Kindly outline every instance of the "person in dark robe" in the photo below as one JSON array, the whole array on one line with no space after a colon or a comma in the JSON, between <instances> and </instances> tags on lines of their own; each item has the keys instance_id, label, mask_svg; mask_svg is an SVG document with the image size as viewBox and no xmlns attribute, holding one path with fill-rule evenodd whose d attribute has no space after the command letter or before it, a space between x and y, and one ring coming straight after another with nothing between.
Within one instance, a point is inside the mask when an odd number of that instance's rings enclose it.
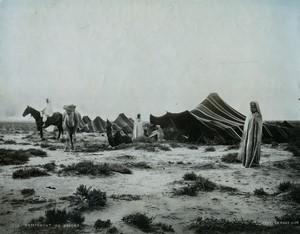
<instances>
[{"instance_id":1,"label":"person in dark robe","mask_svg":"<svg viewBox=\"0 0 300 234\"><path fill-rule=\"evenodd\" d=\"M247 117L245 121L243 134L240 146L240 148L238 156L238 160L242 162L243 166L247 168L259 165L261 154L262 131L262 127L263 123L262 116L259 106L258 102L252 101L250 104L250 108L251 114Z\"/></svg>"}]
</instances>

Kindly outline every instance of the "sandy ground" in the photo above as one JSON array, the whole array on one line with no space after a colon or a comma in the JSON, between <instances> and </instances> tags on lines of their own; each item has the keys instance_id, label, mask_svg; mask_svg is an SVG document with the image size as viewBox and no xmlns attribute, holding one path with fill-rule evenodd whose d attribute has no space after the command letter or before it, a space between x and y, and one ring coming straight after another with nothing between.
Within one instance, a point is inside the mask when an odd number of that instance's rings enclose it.
<instances>
[{"instance_id":1,"label":"sandy ground","mask_svg":"<svg viewBox=\"0 0 300 234\"><path fill-rule=\"evenodd\" d=\"M44 148L49 157L31 157L29 162L23 165L16 165L0 166L0 233L21 233L19 226L26 225L32 219L44 215L45 210L52 208L69 208L71 202L59 198L72 195L81 183L106 192L108 197L108 205L99 211L84 212L86 227L81 231L87 233L100 233L93 230L93 225L97 219L110 220L120 233L143 233L137 229L127 225L121 220L123 216L138 211L154 217L154 222L162 222L173 226L175 233L194 233L186 227L199 216L204 217L225 218L230 220L242 218L256 220L263 222L275 222L275 216L281 216L291 211L300 212L299 206L286 200L282 194L262 198L253 195L254 189L262 188L270 194L277 192L277 187L280 182L286 181L299 182L300 174L290 165L299 165L299 158L292 157L292 153L284 150L284 144L272 148L271 145L262 145L261 167L247 169L239 164L230 164L221 162L221 158L224 154L237 152L237 150L227 150L227 146L215 146L216 152L205 152L206 146L198 146L198 149L189 149L185 143L176 148L171 148L168 141L162 144L170 147L171 151L162 151L158 149L154 152L149 152L133 148L101 151L91 153L85 152L64 152L64 143L51 139L53 132L46 133L47 141L41 141L37 133L28 130L24 131L10 131L3 128L0 132L4 140L0 142L0 148L15 149L41 148L40 143L46 143L56 146L57 150L52 151ZM132 168L133 174L124 174L116 173L110 176L63 176L58 174L59 167L49 176L26 179L12 179L12 173L19 168L53 162L57 165L69 165L83 160L90 160L101 163L106 162L112 163L145 162L153 168L149 169ZM173 189L181 187L183 181L182 176L186 173L192 171L220 185L232 186L239 191L231 193L218 190L210 192L200 192L196 197L186 196L176 196L172 193ZM77 141L98 144L107 143L106 137L98 133L89 134L80 132L77 136ZM141 200L129 201L110 198L112 194L117 195L126 194L139 195ZM25 188L33 188L36 192L34 196L24 197L20 191ZM202 165L213 162L214 169L203 169ZM15 140L17 144L3 144L7 140ZM276 162L281 162L285 169L276 167ZM47 189L48 185L57 189Z\"/></svg>"}]
</instances>

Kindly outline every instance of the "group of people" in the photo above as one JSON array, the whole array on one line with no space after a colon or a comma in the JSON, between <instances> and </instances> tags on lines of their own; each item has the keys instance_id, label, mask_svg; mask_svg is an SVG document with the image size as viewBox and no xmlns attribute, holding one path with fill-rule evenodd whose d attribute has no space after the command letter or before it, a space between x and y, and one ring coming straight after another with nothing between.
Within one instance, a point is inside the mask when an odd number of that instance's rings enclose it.
<instances>
[{"instance_id":1,"label":"group of people","mask_svg":"<svg viewBox=\"0 0 300 234\"><path fill-rule=\"evenodd\" d=\"M137 140L140 138L145 136L143 124L141 117L141 114L137 114L137 117L134 122L133 133L133 137L132 135L133 140ZM164 134L162 128L159 126L161 125L156 125L156 130L153 131L149 136L149 138L155 139L160 142L162 142L164 137Z\"/></svg>"},{"instance_id":2,"label":"group of people","mask_svg":"<svg viewBox=\"0 0 300 234\"><path fill-rule=\"evenodd\" d=\"M262 130L263 123L262 116L259 106L258 102L252 101L250 104L250 109L251 113L246 119L244 125L243 133L240 145L239 153L237 159L242 162L243 166L247 168L257 166L259 165L261 154ZM143 123L141 118L141 114L138 114L134 122L133 132L132 139L134 140L139 138L144 137L144 130ZM42 120L44 124L49 116L52 116L53 112L51 100L48 97L46 100L47 105L41 112ZM164 137L164 133L162 128L158 124L155 129L148 137L157 139L157 141L162 142Z\"/></svg>"}]
</instances>

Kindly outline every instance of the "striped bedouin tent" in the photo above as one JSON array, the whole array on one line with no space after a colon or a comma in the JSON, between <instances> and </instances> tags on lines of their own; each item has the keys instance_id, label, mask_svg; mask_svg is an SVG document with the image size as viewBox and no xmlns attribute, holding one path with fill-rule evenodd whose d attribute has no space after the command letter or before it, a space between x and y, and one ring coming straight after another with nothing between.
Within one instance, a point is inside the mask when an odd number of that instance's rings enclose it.
<instances>
[{"instance_id":1,"label":"striped bedouin tent","mask_svg":"<svg viewBox=\"0 0 300 234\"><path fill-rule=\"evenodd\" d=\"M156 117L150 114L150 124L159 125L163 128L175 128L183 132L187 136L189 141L196 142L203 142L207 139L213 139L215 138L219 140L223 143L235 142L240 141L243 132L243 128L246 117L234 109L220 98L217 93L212 93L201 103L194 109L190 111L186 111L178 113L173 113L167 112L164 116ZM274 121L272 122L268 121L263 123L263 139L271 139L272 141L283 142L287 141L290 132L293 126L285 121L282 123Z\"/></svg>"}]
</instances>

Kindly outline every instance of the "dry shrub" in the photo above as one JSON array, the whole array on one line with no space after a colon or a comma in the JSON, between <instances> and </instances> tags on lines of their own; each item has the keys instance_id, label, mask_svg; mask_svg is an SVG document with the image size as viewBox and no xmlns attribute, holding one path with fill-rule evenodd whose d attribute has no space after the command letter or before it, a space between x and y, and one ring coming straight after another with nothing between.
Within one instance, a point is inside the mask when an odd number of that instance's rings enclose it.
<instances>
[{"instance_id":1,"label":"dry shrub","mask_svg":"<svg viewBox=\"0 0 300 234\"><path fill-rule=\"evenodd\" d=\"M300 203L300 185L294 185L291 189L290 195L292 200L293 201L297 203Z\"/></svg>"},{"instance_id":2,"label":"dry shrub","mask_svg":"<svg viewBox=\"0 0 300 234\"><path fill-rule=\"evenodd\" d=\"M44 164L42 167L47 170L47 171L52 172L55 170L56 166L57 165L53 162L49 162L51 163Z\"/></svg>"},{"instance_id":3,"label":"dry shrub","mask_svg":"<svg viewBox=\"0 0 300 234\"><path fill-rule=\"evenodd\" d=\"M149 152L155 152L156 150L157 149L165 151L169 151L171 150L168 146L157 143L149 144L150 143L146 143L142 144L138 144L135 148L135 149L148 151Z\"/></svg>"},{"instance_id":4,"label":"dry shrub","mask_svg":"<svg viewBox=\"0 0 300 234\"><path fill-rule=\"evenodd\" d=\"M177 143L173 142L169 144L171 145L170 146L173 148L177 148L181 147L181 145Z\"/></svg>"},{"instance_id":5,"label":"dry shrub","mask_svg":"<svg viewBox=\"0 0 300 234\"><path fill-rule=\"evenodd\" d=\"M135 156L129 155L124 155L116 157L118 160L134 160L137 158Z\"/></svg>"},{"instance_id":6,"label":"dry shrub","mask_svg":"<svg viewBox=\"0 0 300 234\"><path fill-rule=\"evenodd\" d=\"M102 192L102 191L98 189L93 189L92 191L91 187L87 188L85 185L81 184L77 189L75 193L74 194L80 207L80 210L91 210L98 209L105 206L107 202L106 192Z\"/></svg>"},{"instance_id":7,"label":"dry shrub","mask_svg":"<svg viewBox=\"0 0 300 234\"><path fill-rule=\"evenodd\" d=\"M242 220L244 219L231 221L225 219L207 218L198 217L196 220L193 224L189 226L191 230L195 230L195 232L200 234L209 233L228 233L233 232L238 233L246 231L253 231L254 234L256 230L261 230L261 225L257 223L252 220Z\"/></svg>"},{"instance_id":8,"label":"dry shrub","mask_svg":"<svg viewBox=\"0 0 300 234\"><path fill-rule=\"evenodd\" d=\"M233 187L227 186L219 186L219 190L222 192L235 192L239 189Z\"/></svg>"},{"instance_id":9,"label":"dry shrub","mask_svg":"<svg viewBox=\"0 0 300 234\"><path fill-rule=\"evenodd\" d=\"M81 152L87 152L91 153L101 151L108 150L109 148L109 146L105 144L89 144L85 143L83 149L82 147Z\"/></svg>"},{"instance_id":10,"label":"dry shrub","mask_svg":"<svg viewBox=\"0 0 300 234\"><path fill-rule=\"evenodd\" d=\"M96 230L101 229L106 229L111 227L111 225L112 225L110 220L109 219L105 221L103 221L100 219L99 219L94 223L94 227Z\"/></svg>"},{"instance_id":11,"label":"dry shrub","mask_svg":"<svg viewBox=\"0 0 300 234\"><path fill-rule=\"evenodd\" d=\"M205 178L201 176L198 176L195 182L196 182L196 187L197 185L198 190L203 191L212 191L216 188L216 184L208 179Z\"/></svg>"},{"instance_id":12,"label":"dry shrub","mask_svg":"<svg viewBox=\"0 0 300 234\"><path fill-rule=\"evenodd\" d=\"M300 224L300 215L292 212L290 214L286 214L282 216L278 217L279 216L275 216L276 221L278 222L282 222L290 224Z\"/></svg>"},{"instance_id":13,"label":"dry shrub","mask_svg":"<svg viewBox=\"0 0 300 234\"><path fill-rule=\"evenodd\" d=\"M195 172L188 172L190 173L185 173L183 177L184 180L190 180L195 181L197 178L197 176Z\"/></svg>"},{"instance_id":14,"label":"dry shrub","mask_svg":"<svg viewBox=\"0 0 300 234\"><path fill-rule=\"evenodd\" d=\"M176 195L181 195L196 196L198 193L198 191L204 191L208 192L209 191L213 191L217 186L215 183L199 175L195 177L197 178L195 180L194 175L195 174L191 174L186 177L191 178L193 179L193 183L187 185L178 189L174 189L173 193Z\"/></svg>"},{"instance_id":15,"label":"dry shrub","mask_svg":"<svg viewBox=\"0 0 300 234\"><path fill-rule=\"evenodd\" d=\"M259 196L265 196L270 195L266 192L265 192L263 188L259 188L261 189L255 189L254 191L254 195Z\"/></svg>"},{"instance_id":16,"label":"dry shrub","mask_svg":"<svg viewBox=\"0 0 300 234\"><path fill-rule=\"evenodd\" d=\"M14 172L13 173L12 178L17 179L17 178L24 179L25 179L33 177L47 176L51 175L44 171L39 169L40 168L31 167L33 168L25 169L20 169Z\"/></svg>"},{"instance_id":17,"label":"dry shrub","mask_svg":"<svg viewBox=\"0 0 300 234\"><path fill-rule=\"evenodd\" d=\"M284 181L286 182L281 182L278 186L278 190L281 192L285 192L291 190L294 186L294 184L289 181Z\"/></svg>"},{"instance_id":18,"label":"dry shrub","mask_svg":"<svg viewBox=\"0 0 300 234\"><path fill-rule=\"evenodd\" d=\"M32 155L41 157L45 157L47 156L47 152L44 151L39 149L31 148L24 151L27 152L31 154Z\"/></svg>"},{"instance_id":19,"label":"dry shrub","mask_svg":"<svg viewBox=\"0 0 300 234\"><path fill-rule=\"evenodd\" d=\"M51 146L50 144L46 143L42 143L39 145L43 148L47 148Z\"/></svg>"},{"instance_id":20,"label":"dry shrub","mask_svg":"<svg viewBox=\"0 0 300 234\"><path fill-rule=\"evenodd\" d=\"M237 161L238 153L229 153L227 154L223 156L222 155L221 161L227 163L239 163L238 159Z\"/></svg>"},{"instance_id":21,"label":"dry shrub","mask_svg":"<svg viewBox=\"0 0 300 234\"><path fill-rule=\"evenodd\" d=\"M198 150L198 146L192 145L187 146L188 149L194 150Z\"/></svg>"},{"instance_id":22,"label":"dry shrub","mask_svg":"<svg viewBox=\"0 0 300 234\"><path fill-rule=\"evenodd\" d=\"M18 143L14 140L8 140L4 141L4 144L16 144Z\"/></svg>"},{"instance_id":23,"label":"dry shrub","mask_svg":"<svg viewBox=\"0 0 300 234\"><path fill-rule=\"evenodd\" d=\"M120 200L132 201L137 200L141 200L141 197L138 195L127 194L123 194L119 195L114 194L110 196L110 198Z\"/></svg>"},{"instance_id":24,"label":"dry shrub","mask_svg":"<svg viewBox=\"0 0 300 234\"><path fill-rule=\"evenodd\" d=\"M208 146L205 150L205 152L215 152L216 151L215 147L211 146L209 148Z\"/></svg>"},{"instance_id":25,"label":"dry shrub","mask_svg":"<svg viewBox=\"0 0 300 234\"><path fill-rule=\"evenodd\" d=\"M277 161L273 163L273 167L274 166L280 169L285 169L286 167L285 162L279 161Z\"/></svg>"},{"instance_id":26,"label":"dry shrub","mask_svg":"<svg viewBox=\"0 0 300 234\"><path fill-rule=\"evenodd\" d=\"M0 165L16 165L23 164L29 161L30 154L27 152L26 152L19 150L1 149L0 150Z\"/></svg>"},{"instance_id":27,"label":"dry shrub","mask_svg":"<svg viewBox=\"0 0 300 234\"><path fill-rule=\"evenodd\" d=\"M152 167L145 162L138 162L134 163L127 163L126 165L130 167L145 169L151 169Z\"/></svg>"},{"instance_id":28,"label":"dry shrub","mask_svg":"<svg viewBox=\"0 0 300 234\"><path fill-rule=\"evenodd\" d=\"M198 192L198 187L194 184L190 185L188 185L180 188L178 189L174 189L174 194L180 196L184 195L191 196L197 196Z\"/></svg>"},{"instance_id":29,"label":"dry shrub","mask_svg":"<svg viewBox=\"0 0 300 234\"><path fill-rule=\"evenodd\" d=\"M21 192L22 195L25 196L30 196L34 194L35 194L35 190L33 189L22 189Z\"/></svg>"},{"instance_id":30,"label":"dry shrub","mask_svg":"<svg viewBox=\"0 0 300 234\"><path fill-rule=\"evenodd\" d=\"M110 171L117 172L123 174L132 174L132 171L128 168L120 164L108 164L108 167Z\"/></svg>"},{"instance_id":31,"label":"dry shrub","mask_svg":"<svg viewBox=\"0 0 300 234\"><path fill-rule=\"evenodd\" d=\"M57 209L52 209L45 211L45 216L41 216L37 219L33 219L30 223L35 224L54 224L52 225L61 224L72 223L76 224L80 224L80 225L84 222L85 218L84 217L80 212L76 211L67 212L65 209L61 210Z\"/></svg>"},{"instance_id":32,"label":"dry shrub","mask_svg":"<svg viewBox=\"0 0 300 234\"><path fill-rule=\"evenodd\" d=\"M75 173L83 175L110 175L111 173L111 171L108 165L109 164L103 163L105 164L95 164L91 161L84 160L84 161L67 166L66 167L62 169L62 172L67 172Z\"/></svg>"},{"instance_id":33,"label":"dry shrub","mask_svg":"<svg viewBox=\"0 0 300 234\"><path fill-rule=\"evenodd\" d=\"M149 217L145 214L143 214L139 212L135 212L135 213L128 215L122 217L122 221L123 221L128 224L136 227L144 232L150 232L154 231L152 222L153 222L154 217Z\"/></svg>"}]
</instances>

